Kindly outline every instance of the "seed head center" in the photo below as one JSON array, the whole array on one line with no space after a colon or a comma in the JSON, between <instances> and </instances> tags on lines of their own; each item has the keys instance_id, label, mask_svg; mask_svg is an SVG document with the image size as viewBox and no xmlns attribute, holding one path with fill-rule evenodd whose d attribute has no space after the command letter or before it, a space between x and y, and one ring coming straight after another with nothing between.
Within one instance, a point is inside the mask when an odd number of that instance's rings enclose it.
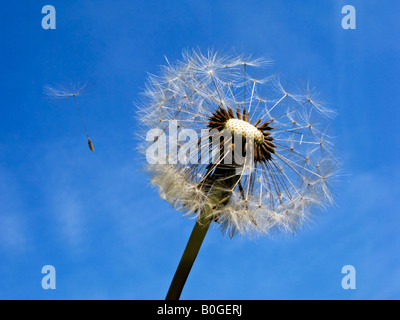
<instances>
[{"instance_id":1,"label":"seed head center","mask_svg":"<svg viewBox=\"0 0 400 320\"><path fill-rule=\"evenodd\" d=\"M258 144L262 144L264 141L264 137L262 132L250 123L243 120L231 118L225 124L225 129L229 130L232 134L240 135L244 138L247 138L252 139Z\"/></svg>"}]
</instances>

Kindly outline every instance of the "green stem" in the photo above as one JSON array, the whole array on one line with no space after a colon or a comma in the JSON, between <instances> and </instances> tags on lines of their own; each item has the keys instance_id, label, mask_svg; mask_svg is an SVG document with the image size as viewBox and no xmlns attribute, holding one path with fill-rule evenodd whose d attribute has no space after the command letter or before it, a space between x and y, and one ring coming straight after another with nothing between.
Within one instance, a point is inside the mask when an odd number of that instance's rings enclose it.
<instances>
[{"instance_id":1,"label":"green stem","mask_svg":"<svg viewBox=\"0 0 400 320\"><path fill-rule=\"evenodd\" d=\"M166 300L179 300L181 293L191 269L199 251L205 236L211 223L211 219L205 218L207 215L205 211L211 210L207 204L202 210L200 215L193 229L179 264L173 279L166 297Z\"/></svg>"},{"instance_id":2,"label":"green stem","mask_svg":"<svg viewBox=\"0 0 400 320\"><path fill-rule=\"evenodd\" d=\"M173 279L166 297L166 300L178 300L194 262L200 249L202 243L212 221L216 218L213 214L213 210L211 206L224 206L229 200L232 193L232 189L236 184L240 178L240 175L235 174L235 167L222 165L218 165L214 171L213 176L209 177L209 180L212 185L208 195L208 203L204 205L193 229L181 259Z\"/></svg>"}]
</instances>

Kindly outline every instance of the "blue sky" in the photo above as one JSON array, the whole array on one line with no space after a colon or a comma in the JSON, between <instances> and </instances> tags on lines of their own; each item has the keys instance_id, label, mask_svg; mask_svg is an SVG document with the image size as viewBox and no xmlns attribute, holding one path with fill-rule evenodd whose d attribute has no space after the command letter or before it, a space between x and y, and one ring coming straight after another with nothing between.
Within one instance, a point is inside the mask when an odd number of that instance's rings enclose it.
<instances>
[{"instance_id":1,"label":"blue sky","mask_svg":"<svg viewBox=\"0 0 400 320\"><path fill-rule=\"evenodd\" d=\"M399 172L399 80L400 29L398 21L399 2L367 1L234 1L75 1L5 1L0 12L1 47L0 54L1 113L0 120L0 299L163 299L195 221L184 218L158 196L141 170L143 162L136 151L135 103L143 88L148 73L157 73L166 56L171 61L179 59L183 49L195 48L242 52L274 59L274 65L266 71L279 74L283 82L295 86L309 82L338 114L330 127L336 138L336 151L344 163L342 170L345 174L336 188L336 205L323 212L316 212L312 223L294 235L267 237L252 240L239 236L229 240L216 229L209 230L182 295L182 299L400 299ZM79 118L71 100L50 101L43 93L43 85L68 86L87 83L83 96L77 99L96 152L89 151ZM41 28L42 6L50 4L56 8L57 30L45 30ZM343 30L341 8L347 3L356 7L357 30ZM56 290L42 290L41 267L50 264L56 268ZM341 286L343 265L353 265L356 270L356 290L344 290Z\"/></svg>"}]
</instances>

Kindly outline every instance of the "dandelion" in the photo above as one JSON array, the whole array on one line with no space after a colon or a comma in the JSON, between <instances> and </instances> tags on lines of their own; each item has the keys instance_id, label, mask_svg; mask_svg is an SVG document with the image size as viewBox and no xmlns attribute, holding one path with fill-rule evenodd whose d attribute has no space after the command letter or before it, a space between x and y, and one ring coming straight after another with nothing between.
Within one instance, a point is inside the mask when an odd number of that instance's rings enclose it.
<instances>
[{"instance_id":1,"label":"dandelion","mask_svg":"<svg viewBox=\"0 0 400 320\"><path fill-rule=\"evenodd\" d=\"M334 113L318 101L309 86L301 95L286 91L276 76L260 78L255 75L270 61L242 56L226 57L210 51L205 55L197 51L183 53L183 60L173 65L168 62L163 68L160 76L150 76L146 87L144 104L139 108L140 121L147 132L156 129L154 137L141 144L144 153L157 143L158 155L165 155L166 163L152 162L146 166L152 184L158 187L160 196L186 215L196 218L196 222L167 295L167 299L179 299L183 287L209 226L213 221L225 233L232 237L236 234L269 234L275 231L294 232L310 218L312 207L323 207L333 202L329 183L336 173L337 161L333 155L331 141L325 130ZM185 130L190 130L198 133L199 138L185 142ZM225 160L234 152L245 157L244 161L237 161L235 157L229 164ZM209 162L204 162L201 156L209 151L213 154ZM165 139L173 134L171 123L176 124L176 139Z\"/></svg>"},{"instance_id":2,"label":"dandelion","mask_svg":"<svg viewBox=\"0 0 400 320\"><path fill-rule=\"evenodd\" d=\"M90 139L83 120L77 101L76 96L80 95L85 86L78 87L71 91L63 89L58 89L47 85L45 86L44 87L44 93L49 97L55 99L62 99L66 98L73 97L74 103L80 118L82 125L87 137L89 149L93 152L94 152L94 148L91 139Z\"/></svg>"}]
</instances>

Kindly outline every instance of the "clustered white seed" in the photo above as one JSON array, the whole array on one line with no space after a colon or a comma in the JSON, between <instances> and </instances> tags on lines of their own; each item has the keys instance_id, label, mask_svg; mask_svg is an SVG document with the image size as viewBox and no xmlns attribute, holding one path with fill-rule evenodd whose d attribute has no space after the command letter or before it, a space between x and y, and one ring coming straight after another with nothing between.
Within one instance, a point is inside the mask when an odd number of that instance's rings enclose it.
<instances>
[{"instance_id":1,"label":"clustered white seed","mask_svg":"<svg viewBox=\"0 0 400 320\"><path fill-rule=\"evenodd\" d=\"M261 144L264 140L263 133L259 130L253 125L243 120L237 119L230 119L225 123L225 128L230 131L233 135L238 135L243 137L244 138L248 138L255 141L256 143Z\"/></svg>"},{"instance_id":2,"label":"clustered white seed","mask_svg":"<svg viewBox=\"0 0 400 320\"><path fill-rule=\"evenodd\" d=\"M332 153L332 144L326 130L332 112L317 101L308 86L303 94L294 94L284 89L277 77L271 76L264 79L255 78L252 73L257 74L267 62L261 59L250 59L243 56L227 57L210 51L205 55L196 51L184 53L183 60L174 64L167 63L159 76L150 76L138 115L145 132L158 127L160 134L168 134L169 121L177 121L179 129L192 129L198 132L206 128L210 118L218 108L246 109L252 119L262 119L261 123L268 121L273 129L270 133L276 148L269 161L265 163L245 163L238 183L228 190L231 194L229 201L218 206L213 205L217 221L222 230L232 236L237 233L244 234L255 234L270 233L275 230L293 232L309 219L312 207L323 207L332 202L330 180L336 176L337 161ZM160 196L187 215L197 217L204 205L210 204L209 190L201 188L201 183L211 174L208 165L198 162L184 164L178 163L164 164L148 164L146 168L150 175L152 184L158 187ZM264 138L261 132L251 124L239 119L230 119L225 125L226 129L254 139L256 144L262 142ZM145 141L140 145L144 153L152 142ZM170 146L167 138L164 152L168 153ZM199 141L195 140L192 147L200 148ZM204 139L201 143L208 143L208 139Z\"/></svg>"}]
</instances>

